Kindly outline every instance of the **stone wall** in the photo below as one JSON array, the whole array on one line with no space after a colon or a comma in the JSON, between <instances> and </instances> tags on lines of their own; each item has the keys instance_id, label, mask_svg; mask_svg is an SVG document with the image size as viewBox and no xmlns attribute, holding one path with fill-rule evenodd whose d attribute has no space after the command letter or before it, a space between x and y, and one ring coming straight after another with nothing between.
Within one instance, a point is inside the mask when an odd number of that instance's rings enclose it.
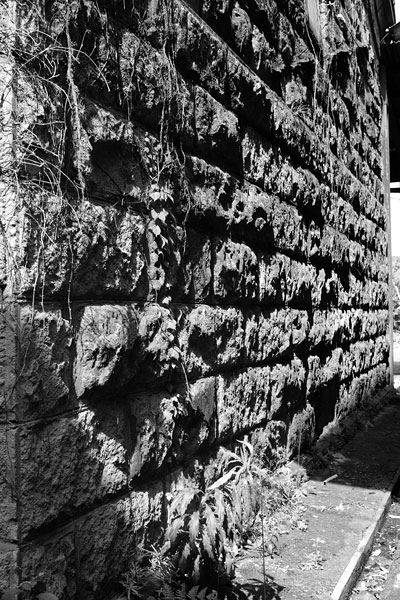
<instances>
[{"instance_id":1,"label":"stone wall","mask_svg":"<svg viewBox=\"0 0 400 600\"><path fill-rule=\"evenodd\" d=\"M60 598L105 598L119 578L138 539L157 540L171 494L211 462L218 448L246 435L267 453L270 441L286 445L289 454L316 439L328 423L348 416L388 383L386 216L384 202L382 144L382 105L373 10L360 0L312 3L301 0L74 0L69 2L25 0L13 14L13 2L2 1L10 16L2 21L2 67L4 74L2 153L2 213L1 278L3 293L1 332L1 503L1 585L7 585L17 575L29 580L39 575Z\"/></svg>"}]
</instances>

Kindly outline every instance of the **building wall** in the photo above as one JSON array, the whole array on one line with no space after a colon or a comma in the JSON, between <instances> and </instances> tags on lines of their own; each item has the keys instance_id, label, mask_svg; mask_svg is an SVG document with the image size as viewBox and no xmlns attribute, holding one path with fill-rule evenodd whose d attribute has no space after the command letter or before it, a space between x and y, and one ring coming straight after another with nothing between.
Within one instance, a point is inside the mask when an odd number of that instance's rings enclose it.
<instances>
[{"instance_id":1,"label":"building wall","mask_svg":"<svg viewBox=\"0 0 400 600\"><path fill-rule=\"evenodd\" d=\"M10 107L2 105L3 117L2 192L2 371L1 423L3 452L1 495L9 509L1 517L4 586L14 575L16 543L19 548L17 570L26 581L40 575L61 598L100 598L108 595L139 539L157 540L171 494L212 462L218 448L246 435L266 453L277 442L293 453L316 439L326 425L355 411L388 384L388 342L387 251L381 129L383 108L375 43L377 35L375 16L363 1L262 0L166 0L41 2L25 0L16 8L8 2L9 17L3 21L2 64L9 75Z\"/></svg>"}]
</instances>

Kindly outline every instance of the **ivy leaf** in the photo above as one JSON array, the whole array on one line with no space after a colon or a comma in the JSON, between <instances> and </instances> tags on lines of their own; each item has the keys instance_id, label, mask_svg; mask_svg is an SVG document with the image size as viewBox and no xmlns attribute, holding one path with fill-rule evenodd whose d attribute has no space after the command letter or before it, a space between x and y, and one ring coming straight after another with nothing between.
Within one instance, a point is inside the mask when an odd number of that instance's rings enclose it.
<instances>
[{"instance_id":1,"label":"ivy leaf","mask_svg":"<svg viewBox=\"0 0 400 600\"><path fill-rule=\"evenodd\" d=\"M158 218L161 222L165 223L168 215L168 213L166 209L161 209L158 214Z\"/></svg>"},{"instance_id":2,"label":"ivy leaf","mask_svg":"<svg viewBox=\"0 0 400 600\"><path fill-rule=\"evenodd\" d=\"M172 359L179 360L180 356L180 353L178 349L176 348L171 348L170 352L170 356Z\"/></svg>"},{"instance_id":3,"label":"ivy leaf","mask_svg":"<svg viewBox=\"0 0 400 600\"><path fill-rule=\"evenodd\" d=\"M59 600L58 597L51 593L47 592L42 592L44 593L37 594L37 599L40 600Z\"/></svg>"},{"instance_id":4,"label":"ivy leaf","mask_svg":"<svg viewBox=\"0 0 400 600\"><path fill-rule=\"evenodd\" d=\"M150 223L149 228L153 233L155 237L156 237L160 236L161 232L161 230L160 226L154 223Z\"/></svg>"}]
</instances>

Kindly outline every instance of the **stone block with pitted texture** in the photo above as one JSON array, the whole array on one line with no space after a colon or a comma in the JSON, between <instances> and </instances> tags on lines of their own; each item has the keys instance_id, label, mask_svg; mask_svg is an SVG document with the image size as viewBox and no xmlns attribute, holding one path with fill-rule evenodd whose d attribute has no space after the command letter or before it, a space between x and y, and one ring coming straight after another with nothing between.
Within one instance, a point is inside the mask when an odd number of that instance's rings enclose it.
<instances>
[{"instance_id":1,"label":"stone block with pitted texture","mask_svg":"<svg viewBox=\"0 0 400 600\"><path fill-rule=\"evenodd\" d=\"M11 1L5 1L0 27L5 44L1 66L4 127L0 135L1 238L0 243L0 504L0 588L15 582L17 564L23 580L40 577L60 599L102 600L112 593L137 544L160 541L174 492L200 479L211 480L219 447L247 436L263 456L278 440L290 456L313 442L330 422L344 419L388 384L388 276L380 69L374 45L376 25L362 0L342 4L341 18L322 1L319 33L312 32L304 0L218 0L166 0L57 2L33 0L17 7L16 22Z\"/></svg>"}]
</instances>

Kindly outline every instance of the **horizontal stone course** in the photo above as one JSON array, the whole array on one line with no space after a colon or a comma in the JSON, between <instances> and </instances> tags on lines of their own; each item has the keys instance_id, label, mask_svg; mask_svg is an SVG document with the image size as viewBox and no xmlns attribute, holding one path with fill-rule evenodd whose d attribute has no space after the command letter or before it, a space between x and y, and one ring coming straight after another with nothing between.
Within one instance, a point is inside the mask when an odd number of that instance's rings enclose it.
<instances>
[{"instance_id":1,"label":"horizontal stone course","mask_svg":"<svg viewBox=\"0 0 400 600\"><path fill-rule=\"evenodd\" d=\"M17 521L22 544L18 560L26 581L41 573L50 590L61 598L109 598L139 543L160 541L172 500L178 489L212 481L220 444L232 447L247 434L265 458L274 451L290 455L313 443L326 426L358 410L388 383L388 309L387 222L383 178L379 66L370 46L373 33L362 0L342 7L346 27L334 12L323 14L321 38L312 39L304 0L137 1L130 7L125 3L86 0L81 6L69 7L80 26L70 28L72 48L81 49L73 67L74 84L63 82L75 96L67 127L38 135L40 152L47 152L54 141L70 140L60 163L69 179L68 190L34 188L42 173L24 172L13 217L5 205L16 266L2 250L0 267L18 301L0 313L0 428L4 434L1 497L6 510L0 521L0 531L8 540L6 563L13 556ZM32 141L33 123L64 120L64 115L36 100L30 83L26 99L18 97L23 144ZM50 2L39 28L58 36L67 21L66 7ZM17 491L7 457L18 463ZM12 573L9 561L0 578Z\"/></svg>"},{"instance_id":2,"label":"horizontal stone course","mask_svg":"<svg viewBox=\"0 0 400 600\"><path fill-rule=\"evenodd\" d=\"M139 540L146 538L154 542L156 538L154 532L161 522L163 494L161 486L152 486L146 491L133 491L126 497L94 510L81 519L55 531L51 535L25 544L22 559L22 568L28 579L33 579L41 572L41 579L53 593L60 597L72 598L78 593L82 593L89 599L97 598L99 594L112 594L120 577L121 569L128 568L129 557L135 550ZM101 530L101 535L94 534Z\"/></svg>"},{"instance_id":3,"label":"horizontal stone course","mask_svg":"<svg viewBox=\"0 0 400 600\"><path fill-rule=\"evenodd\" d=\"M66 517L126 488L128 480L128 468L126 450L127 445L123 406L108 402L107 406L95 412L86 409L75 416L69 416L31 426L21 427L19 435L21 459L21 508L23 519L22 534L24 538L53 522Z\"/></svg>"}]
</instances>

